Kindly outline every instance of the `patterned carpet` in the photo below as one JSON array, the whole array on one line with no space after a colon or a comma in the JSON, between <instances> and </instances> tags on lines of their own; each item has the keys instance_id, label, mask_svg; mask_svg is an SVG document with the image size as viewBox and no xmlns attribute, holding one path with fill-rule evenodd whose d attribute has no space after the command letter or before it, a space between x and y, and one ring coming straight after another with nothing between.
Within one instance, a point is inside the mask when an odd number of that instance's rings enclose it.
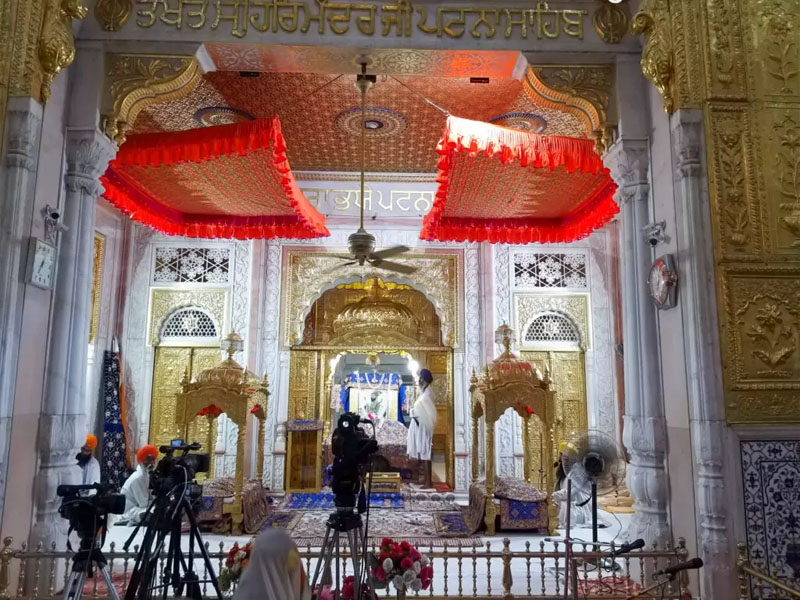
<instances>
[{"instance_id":1,"label":"patterned carpet","mask_svg":"<svg viewBox=\"0 0 800 600\"><path fill-rule=\"evenodd\" d=\"M453 494L411 492L403 494L372 494L369 518L370 544L379 544L383 537L390 537L424 547L435 546L471 546L475 543L482 543L481 537L471 534L464 519L463 512L455 502ZM333 498L331 494L294 494L286 498L279 508L269 515L263 527L280 527L287 530L299 546L319 547L324 539L327 520L333 508Z\"/></svg>"}]
</instances>

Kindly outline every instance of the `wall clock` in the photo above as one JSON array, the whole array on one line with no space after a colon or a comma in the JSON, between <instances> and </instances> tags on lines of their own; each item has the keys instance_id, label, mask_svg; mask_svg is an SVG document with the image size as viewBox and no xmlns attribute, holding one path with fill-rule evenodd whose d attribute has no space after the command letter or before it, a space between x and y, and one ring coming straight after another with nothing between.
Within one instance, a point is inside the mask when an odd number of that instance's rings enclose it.
<instances>
[{"instance_id":1,"label":"wall clock","mask_svg":"<svg viewBox=\"0 0 800 600\"><path fill-rule=\"evenodd\" d=\"M677 294L678 274L676 270L673 255L669 254L660 257L655 260L650 270L648 278L648 291L658 309L668 309L674 307L677 301Z\"/></svg>"},{"instance_id":2,"label":"wall clock","mask_svg":"<svg viewBox=\"0 0 800 600\"><path fill-rule=\"evenodd\" d=\"M31 236L29 245L27 271L26 282L44 289L52 289L55 275L56 259L57 252L55 246L37 238Z\"/></svg>"}]
</instances>

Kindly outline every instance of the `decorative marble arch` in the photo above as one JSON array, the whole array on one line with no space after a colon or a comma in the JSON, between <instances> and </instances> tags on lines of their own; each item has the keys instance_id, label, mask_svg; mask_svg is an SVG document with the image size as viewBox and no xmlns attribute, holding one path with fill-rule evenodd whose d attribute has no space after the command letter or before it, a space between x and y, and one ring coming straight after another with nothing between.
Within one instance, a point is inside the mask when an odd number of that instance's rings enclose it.
<instances>
[{"instance_id":1,"label":"decorative marble arch","mask_svg":"<svg viewBox=\"0 0 800 600\"><path fill-rule=\"evenodd\" d=\"M402 281L425 293L435 306L454 348L454 385L455 482L457 491L467 491L471 466L469 453L470 441L468 386L471 369L481 367L482 341L480 257L477 244L448 244L420 242L415 230L377 229L371 232L376 236L378 248L402 243L412 248L410 261L421 262L423 267L418 272ZM304 278L334 265L336 251L326 255L319 250L318 241L283 243L279 241L269 241L265 243L263 264L266 272L257 276L263 278L264 297L259 306L261 368L270 378L273 402L268 405L265 471L265 484L276 489L283 488L286 447L286 421L288 417L289 357L292 327L302 326L305 313L321 293L334 285L360 278L358 270L346 269L322 276L304 291L290 289L298 284L296 276L289 272L289 256L297 256L307 259ZM325 244L330 248L345 248L350 229L334 229ZM437 285L444 276L451 283L447 286ZM281 288L286 290L284 309L281 303Z\"/></svg>"}]
</instances>

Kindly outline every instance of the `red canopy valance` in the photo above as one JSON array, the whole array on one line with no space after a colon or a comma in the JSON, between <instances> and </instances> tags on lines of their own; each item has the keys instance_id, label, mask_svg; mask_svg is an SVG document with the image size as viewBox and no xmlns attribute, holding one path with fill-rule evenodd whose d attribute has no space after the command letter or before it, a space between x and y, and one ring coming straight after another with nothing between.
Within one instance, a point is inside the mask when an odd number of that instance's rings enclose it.
<instances>
[{"instance_id":1,"label":"red canopy valance","mask_svg":"<svg viewBox=\"0 0 800 600\"><path fill-rule=\"evenodd\" d=\"M488 241L493 243L570 242L586 236L609 221L619 210L613 197L617 188L590 140L535 134L450 116L437 149L439 156L438 187L432 208L423 221L422 239L446 241Z\"/></svg>"},{"instance_id":2,"label":"red canopy valance","mask_svg":"<svg viewBox=\"0 0 800 600\"><path fill-rule=\"evenodd\" d=\"M107 199L133 219L164 233L202 238L315 238L329 235L324 218L305 198L294 179L286 155L286 147L278 118L171 133L161 133L132 136L123 145L102 179Z\"/></svg>"}]
</instances>

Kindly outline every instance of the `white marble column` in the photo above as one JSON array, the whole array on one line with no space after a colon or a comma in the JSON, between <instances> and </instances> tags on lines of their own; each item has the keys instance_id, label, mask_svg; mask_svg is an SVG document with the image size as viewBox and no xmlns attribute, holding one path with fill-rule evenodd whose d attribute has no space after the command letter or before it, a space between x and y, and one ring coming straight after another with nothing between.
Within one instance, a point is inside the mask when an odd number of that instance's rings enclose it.
<instances>
[{"instance_id":1,"label":"white marble column","mask_svg":"<svg viewBox=\"0 0 800 600\"><path fill-rule=\"evenodd\" d=\"M661 546L669 539L668 510L669 491L666 467L666 425L661 394L659 348L655 308L649 297L646 282L652 261L651 250L643 235L643 228L650 220L649 143L644 139L621 138L609 151L605 161L619 187L617 198L621 206L621 246L625 400L623 439L631 457L627 478L629 490L635 501L635 511L627 535L628 539L643 538L648 544L657 543Z\"/></svg>"},{"instance_id":2,"label":"white marble column","mask_svg":"<svg viewBox=\"0 0 800 600\"><path fill-rule=\"evenodd\" d=\"M0 522L3 513L13 410L24 298L24 262L27 257L28 240L34 209L34 195L33 190L42 122L42 106L30 98L15 97L10 99L6 119L6 137L2 191L0 202L0 260Z\"/></svg>"},{"instance_id":3,"label":"white marble column","mask_svg":"<svg viewBox=\"0 0 800 600\"><path fill-rule=\"evenodd\" d=\"M61 234L48 355L44 398L39 431L39 467L35 484L35 515L31 543L43 542L47 545L54 541L62 545L68 524L57 514L59 503L55 489L59 484L74 483L79 475L74 457L84 440L87 430L85 411L86 401L86 366L88 345L94 229L96 200L103 190L98 180L115 152L113 145L106 137L94 130L68 130L66 138L66 168L64 179L63 222L69 228Z\"/></svg>"},{"instance_id":4,"label":"white marble column","mask_svg":"<svg viewBox=\"0 0 800 600\"><path fill-rule=\"evenodd\" d=\"M736 596L735 564L732 558L734 537L729 526L730 494L724 490L725 430L722 379L712 240L711 215L704 158L705 154L702 111L696 110L680 110L673 114L670 121L679 234L687 250L679 255L678 264L688 380L691 436L695 469L694 478L698 545L704 565L701 575L701 590L703 598L732 598Z\"/></svg>"}]
</instances>

